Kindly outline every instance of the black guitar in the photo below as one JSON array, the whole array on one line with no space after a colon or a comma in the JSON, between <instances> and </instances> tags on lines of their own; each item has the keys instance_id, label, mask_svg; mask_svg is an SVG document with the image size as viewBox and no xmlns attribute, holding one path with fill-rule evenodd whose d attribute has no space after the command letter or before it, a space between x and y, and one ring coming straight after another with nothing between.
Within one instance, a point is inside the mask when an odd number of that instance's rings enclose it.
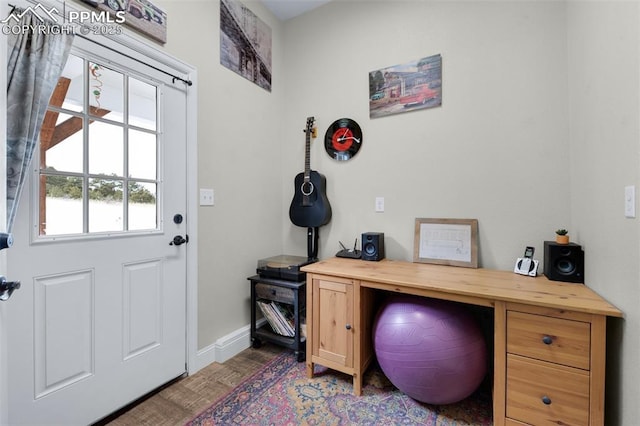
<instances>
[{"instance_id":1,"label":"black guitar","mask_svg":"<svg viewBox=\"0 0 640 426\"><path fill-rule=\"evenodd\" d=\"M305 169L304 173L300 173L295 177L294 186L294 197L291 203L289 211L290 219L295 226L315 228L326 224L330 221L332 213L331 207L326 195L326 177L316 171L310 169L310 142L312 130L315 121L314 117L308 117L305 132L306 136L305 157Z\"/></svg>"}]
</instances>

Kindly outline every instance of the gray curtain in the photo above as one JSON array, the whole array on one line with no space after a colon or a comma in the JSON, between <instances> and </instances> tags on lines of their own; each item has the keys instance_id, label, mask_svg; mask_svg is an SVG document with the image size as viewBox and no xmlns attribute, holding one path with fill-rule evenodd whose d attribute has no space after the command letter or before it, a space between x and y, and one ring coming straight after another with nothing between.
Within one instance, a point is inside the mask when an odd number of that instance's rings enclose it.
<instances>
[{"instance_id":1,"label":"gray curtain","mask_svg":"<svg viewBox=\"0 0 640 426\"><path fill-rule=\"evenodd\" d=\"M8 35L7 103L7 230L11 233L18 206L19 200L38 139L47 106L68 57L74 34L65 34L61 31L47 31L42 29L41 25L52 28L60 25L51 21L42 22L31 13L24 13L20 22L15 25L25 29L35 26L35 30L24 30L18 34ZM11 14L18 16L25 11L17 7Z\"/></svg>"}]
</instances>

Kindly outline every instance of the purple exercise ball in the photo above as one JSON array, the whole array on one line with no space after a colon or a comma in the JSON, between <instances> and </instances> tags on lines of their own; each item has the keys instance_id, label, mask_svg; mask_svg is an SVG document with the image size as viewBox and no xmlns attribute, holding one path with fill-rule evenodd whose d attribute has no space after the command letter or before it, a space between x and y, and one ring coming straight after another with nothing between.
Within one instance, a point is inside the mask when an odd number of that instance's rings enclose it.
<instances>
[{"instance_id":1,"label":"purple exercise ball","mask_svg":"<svg viewBox=\"0 0 640 426\"><path fill-rule=\"evenodd\" d=\"M457 303L427 298L401 295L389 297L381 306L374 321L373 334L374 347L378 362L383 372L394 386L415 400L434 405L444 405L461 401L473 393L484 379L487 369L487 348L481 328L471 313L462 305Z\"/></svg>"}]
</instances>

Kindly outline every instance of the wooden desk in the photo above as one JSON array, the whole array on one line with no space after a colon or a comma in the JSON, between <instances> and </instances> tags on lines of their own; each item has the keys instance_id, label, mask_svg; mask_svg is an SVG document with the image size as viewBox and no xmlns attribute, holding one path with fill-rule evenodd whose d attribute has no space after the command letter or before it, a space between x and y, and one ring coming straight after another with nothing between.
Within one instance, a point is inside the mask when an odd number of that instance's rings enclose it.
<instances>
[{"instance_id":1,"label":"wooden desk","mask_svg":"<svg viewBox=\"0 0 640 426\"><path fill-rule=\"evenodd\" d=\"M606 316L622 317L622 312L584 285L550 281L542 276L533 278L506 271L464 268L386 260L378 262L334 258L313 263L302 268L307 274L307 376L313 378L314 363L353 375L354 394L361 395L363 374L375 355L372 346L372 325L374 314L374 294L379 290L416 295L489 307L494 310L494 329L493 412L495 425L552 424L602 425L604 420L605 357L606 345Z\"/></svg>"}]
</instances>

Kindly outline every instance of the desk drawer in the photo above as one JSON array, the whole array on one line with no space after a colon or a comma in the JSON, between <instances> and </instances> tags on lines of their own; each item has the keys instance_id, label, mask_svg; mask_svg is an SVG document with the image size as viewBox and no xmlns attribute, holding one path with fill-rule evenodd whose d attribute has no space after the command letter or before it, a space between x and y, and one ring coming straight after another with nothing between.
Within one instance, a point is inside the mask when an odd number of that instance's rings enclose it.
<instances>
[{"instance_id":1,"label":"desk drawer","mask_svg":"<svg viewBox=\"0 0 640 426\"><path fill-rule=\"evenodd\" d=\"M294 304L294 299L295 295L293 289L272 285L261 283L256 283L255 286L256 295L258 299L264 299L276 301L285 303Z\"/></svg>"},{"instance_id":2,"label":"desk drawer","mask_svg":"<svg viewBox=\"0 0 640 426\"><path fill-rule=\"evenodd\" d=\"M587 370L590 370L590 323L546 316L512 311L507 311L507 352L524 356L543 360Z\"/></svg>"},{"instance_id":3,"label":"desk drawer","mask_svg":"<svg viewBox=\"0 0 640 426\"><path fill-rule=\"evenodd\" d=\"M530 424L541 425L587 425L589 421L589 373L582 370L508 354L507 361L506 417Z\"/></svg>"}]
</instances>

